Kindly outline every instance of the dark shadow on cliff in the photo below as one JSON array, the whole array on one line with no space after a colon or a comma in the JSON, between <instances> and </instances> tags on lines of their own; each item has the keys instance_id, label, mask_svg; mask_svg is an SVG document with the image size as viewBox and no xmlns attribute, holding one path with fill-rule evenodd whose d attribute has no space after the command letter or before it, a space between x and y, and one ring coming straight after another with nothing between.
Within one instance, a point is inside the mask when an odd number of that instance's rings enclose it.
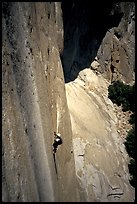
<instances>
[{"instance_id":1,"label":"dark shadow on cliff","mask_svg":"<svg viewBox=\"0 0 137 204\"><path fill-rule=\"evenodd\" d=\"M74 80L78 75L80 71L87 67L89 67L96 56L101 43L107 31L113 27L117 27L123 15L120 11L118 4L113 5L113 2L107 2L99 3L101 2L93 3L90 1L63 1L61 6L62 6L63 19L64 31L64 49L61 57L63 68L65 81L66 83Z\"/></svg>"}]
</instances>

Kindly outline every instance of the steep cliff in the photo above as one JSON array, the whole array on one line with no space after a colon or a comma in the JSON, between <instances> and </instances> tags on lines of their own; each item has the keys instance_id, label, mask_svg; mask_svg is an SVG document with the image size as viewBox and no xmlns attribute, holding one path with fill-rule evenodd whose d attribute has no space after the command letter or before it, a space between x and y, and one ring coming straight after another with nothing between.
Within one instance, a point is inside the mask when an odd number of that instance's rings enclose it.
<instances>
[{"instance_id":1,"label":"steep cliff","mask_svg":"<svg viewBox=\"0 0 137 204\"><path fill-rule=\"evenodd\" d=\"M81 201L91 202L133 202L135 198L134 188L130 185L129 180L130 177L128 169L129 156L126 152L125 147L123 143L124 139L122 132L118 130L119 126L119 122L117 117L116 110L113 104L109 98L108 100L108 87L110 83L101 76L103 75L97 75L89 67L79 73L78 78L73 81L66 84L66 89L68 105L70 112L72 124L73 137L73 141L75 160L76 173L80 184L80 196ZM124 120L125 126L125 132L128 128L128 121ZM119 109L119 114L123 115L122 114Z\"/></svg>"},{"instance_id":2,"label":"steep cliff","mask_svg":"<svg viewBox=\"0 0 137 204\"><path fill-rule=\"evenodd\" d=\"M3 62L2 71L2 196L3 201L36 201L75 201L77 198L74 162L72 147L72 133L70 119L66 101L64 79L60 56L63 46L63 28L61 11L61 7L60 3L51 2L43 3L29 3L17 2L13 3L5 2L2 6L3 15L2 18L2 58ZM54 161L52 149L54 137L53 131L61 132L63 140L63 144L59 146ZM55 161L56 162L57 174L55 170Z\"/></svg>"},{"instance_id":3,"label":"steep cliff","mask_svg":"<svg viewBox=\"0 0 137 204\"><path fill-rule=\"evenodd\" d=\"M99 6L95 3L90 5L86 2L78 2L74 1L67 6L70 10L71 15L66 14L64 22L65 27L65 46L62 58L64 68L68 106L70 111L72 126L75 163L77 177L80 184L80 196L81 201L108 202L124 202L129 201L133 202L135 199L135 193L134 189L129 182L130 177L128 167L129 157L125 149L124 143L127 132L132 126L128 123L129 112L123 113L120 107L115 106L108 98L108 87L112 81L119 79L129 84L133 84L135 80L134 72L135 68L135 15L134 11L135 7L134 2L107 3L103 2ZM66 8L64 4L63 11L66 13Z\"/></svg>"},{"instance_id":4,"label":"steep cliff","mask_svg":"<svg viewBox=\"0 0 137 204\"><path fill-rule=\"evenodd\" d=\"M74 80L78 75L78 73L86 67L90 67L103 75L107 80L112 81L117 79L121 79L127 83L133 83L135 76L134 77L135 65L135 3L133 2L95 2L91 4L89 1L69 1L68 6L64 3L62 6L64 17L64 50L62 58L63 65L66 82Z\"/></svg>"},{"instance_id":5,"label":"steep cliff","mask_svg":"<svg viewBox=\"0 0 137 204\"><path fill-rule=\"evenodd\" d=\"M120 13L122 14L122 18L117 26L113 27L107 31L105 37L104 37L100 46L97 53L97 61L102 65L100 66L99 66L97 70L101 73L102 73L104 77L111 81L114 81L119 79L125 82L126 83L133 84L135 79L135 72L134 74L135 68L135 3L133 2L118 2L120 3L115 3L112 8L111 15L117 14Z\"/></svg>"},{"instance_id":6,"label":"steep cliff","mask_svg":"<svg viewBox=\"0 0 137 204\"><path fill-rule=\"evenodd\" d=\"M132 84L134 80L134 3L129 3L123 2L119 3L103 2L98 6L98 2L91 5L90 1L73 1L65 2L3 2L2 7L2 200L5 202L9 201L18 202L42 202L53 201L51 202L93 201L122 202L135 200L135 189L130 185L129 180L128 162L129 158L123 143L125 135L119 131L120 123L117 116L115 107L108 98L108 85L114 80L119 79ZM55 154L53 154L54 131L60 133L64 143L59 145ZM129 126L126 122L125 132Z\"/></svg>"}]
</instances>

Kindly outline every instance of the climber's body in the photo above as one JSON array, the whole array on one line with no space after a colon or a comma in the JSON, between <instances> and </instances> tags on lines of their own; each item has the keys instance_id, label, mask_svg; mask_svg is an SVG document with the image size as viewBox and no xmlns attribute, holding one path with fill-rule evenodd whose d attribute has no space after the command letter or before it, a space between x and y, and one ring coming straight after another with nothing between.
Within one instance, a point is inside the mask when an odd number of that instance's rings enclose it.
<instances>
[{"instance_id":1,"label":"climber's body","mask_svg":"<svg viewBox=\"0 0 137 204\"><path fill-rule=\"evenodd\" d=\"M58 145L61 145L62 144L62 140L61 135L62 134L54 132L54 139L53 148L53 152L56 153Z\"/></svg>"}]
</instances>

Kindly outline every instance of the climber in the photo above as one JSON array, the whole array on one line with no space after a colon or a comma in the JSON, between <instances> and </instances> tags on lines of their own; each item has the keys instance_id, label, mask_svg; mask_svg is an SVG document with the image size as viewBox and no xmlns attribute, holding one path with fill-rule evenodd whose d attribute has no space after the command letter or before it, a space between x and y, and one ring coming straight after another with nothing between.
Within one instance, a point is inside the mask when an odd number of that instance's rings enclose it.
<instances>
[{"instance_id":1,"label":"climber","mask_svg":"<svg viewBox=\"0 0 137 204\"><path fill-rule=\"evenodd\" d=\"M61 145L62 144L62 140L61 135L62 134L54 132L54 139L53 148L53 152L56 153L58 145Z\"/></svg>"}]
</instances>

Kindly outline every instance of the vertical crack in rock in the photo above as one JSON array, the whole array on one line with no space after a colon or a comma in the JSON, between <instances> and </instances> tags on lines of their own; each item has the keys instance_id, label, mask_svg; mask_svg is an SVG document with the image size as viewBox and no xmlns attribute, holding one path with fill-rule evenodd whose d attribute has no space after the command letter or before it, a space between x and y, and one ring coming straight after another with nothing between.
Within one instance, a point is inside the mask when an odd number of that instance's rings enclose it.
<instances>
[{"instance_id":1,"label":"vertical crack in rock","mask_svg":"<svg viewBox=\"0 0 137 204\"><path fill-rule=\"evenodd\" d=\"M61 2L3 2L3 17L2 15L3 43L2 51L3 55L3 68L2 66L3 80L2 82L3 86L3 123L2 142L4 154L2 158L3 162L3 187L2 198L4 202L16 202L21 201L25 202L74 201L79 200L76 191L77 187L73 154L70 154L72 147L72 137L71 126L65 93L65 85L63 79L63 72L60 60L60 55L63 48L63 26L61 10ZM53 156L53 144L54 132L58 128L63 136L65 148L58 148L56 160L56 165L58 169L58 181ZM58 92L62 102L58 101Z\"/></svg>"}]
</instances>

